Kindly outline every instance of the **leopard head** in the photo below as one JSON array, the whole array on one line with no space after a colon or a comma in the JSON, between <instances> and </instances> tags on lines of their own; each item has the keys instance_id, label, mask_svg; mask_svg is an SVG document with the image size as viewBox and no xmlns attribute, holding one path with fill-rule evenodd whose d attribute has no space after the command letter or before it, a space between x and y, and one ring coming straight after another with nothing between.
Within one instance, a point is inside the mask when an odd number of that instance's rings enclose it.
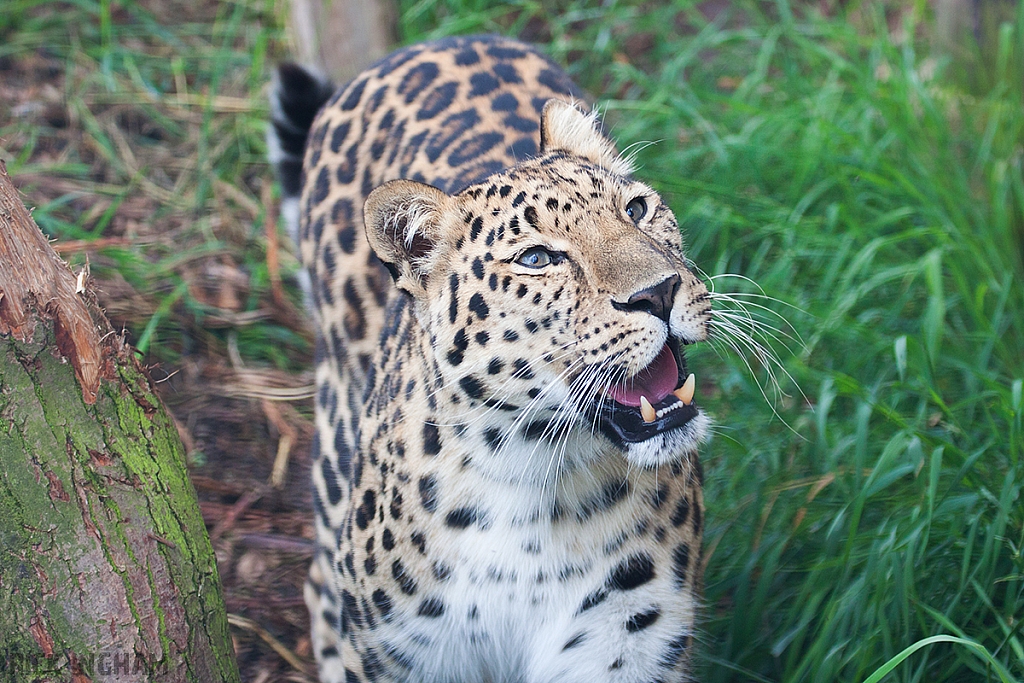
<instances>
[{"instance_id":1,"label":"leopard head","mask_svg":"<svg viewBox=\"0 0 1024 683\"><path fill-rule=\"evenodd\" d=\"M460 404L485 410L503 442L516 438L558 441L579 434L621 450L633 464L648 467L667 463L693 452L708 432L709 419L693 400L693 380L685 363L684 346L707 339L711 305L707 290L687 266L677 221L669 207L651 187L632 178L632 169L601 130L597 118L569 103L551 100L542 112L540 154L452 196L417 181L395 180L371 192L363 208L370 246L393 274L397 286L413 297L419 323L432 341L433 359L444 386L457 394Z\"/></svg>"}]
</instances>

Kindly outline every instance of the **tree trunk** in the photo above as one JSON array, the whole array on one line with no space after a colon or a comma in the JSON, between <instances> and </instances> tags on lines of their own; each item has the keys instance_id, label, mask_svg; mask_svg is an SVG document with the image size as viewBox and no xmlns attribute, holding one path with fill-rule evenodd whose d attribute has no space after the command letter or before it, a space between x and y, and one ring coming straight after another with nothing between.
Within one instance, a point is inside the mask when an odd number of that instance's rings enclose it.
<instances>
[{"instance_id":1,"label":"tree trunk","mask_svg":"<svg viewBox=\"0 0 1024 683\"><path fill-rule=\"evenodd\" d=\"M302 63L318 67L339 83L346 82L389 51L394 41L395 8L392 0L291 0L289 33L292 39L294 56Z\"/></svg>"},{"instance_id":2,"label":"tree trunk","mask_svg":"<svg viewBox=\"0 0 1024 683\"><path fill-rule=\"evenodd\" d=\"M0 548L0 681L93 681L238 681L215 559L186 469L180 438L130 348L114 333L90 294L52 250L26 211L0 160Z\"/></svg>"}]
</instances>

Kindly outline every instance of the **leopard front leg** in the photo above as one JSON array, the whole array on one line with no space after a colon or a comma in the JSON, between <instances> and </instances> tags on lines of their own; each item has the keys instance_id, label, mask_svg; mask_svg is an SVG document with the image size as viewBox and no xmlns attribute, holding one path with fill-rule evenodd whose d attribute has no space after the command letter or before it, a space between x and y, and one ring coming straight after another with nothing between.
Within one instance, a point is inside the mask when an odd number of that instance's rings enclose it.
<instances>
[{"instance_id":1,"label":"leopard front leg","mask_svg":"<svg viewBox=\"0 0 1024 683\"><path fill-rule=\"evenodd\" d=\"M340 630L340 600L332 581L331 563L326 553L319 551L311 564L310 571L304 586L304 600L311 616L311 637L312 645L319 669L320 680L324 683L342 683L345 679L345 671L341 655L342 645Z\"/></svg>"}]
</instances>

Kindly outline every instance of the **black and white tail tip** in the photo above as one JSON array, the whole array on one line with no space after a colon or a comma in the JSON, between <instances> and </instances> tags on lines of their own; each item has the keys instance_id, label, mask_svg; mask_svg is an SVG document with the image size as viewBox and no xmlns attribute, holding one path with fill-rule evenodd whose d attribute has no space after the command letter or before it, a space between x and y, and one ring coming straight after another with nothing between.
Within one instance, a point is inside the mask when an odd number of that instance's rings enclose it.
<instances>
[{"instance_id":1,"label":"black and white tail tip","mask_svg":"<svg viewBox=\"0 0 1024 683\"><path fill-rule=\"evenodd\" d=\"M334 92L335 86L324 76L308 68L292 63L282 63L278 68L274 77L270 98L271 123L267 132L267 144L269 160L282 187L283 198L282 209L292 237L297 243L298 221L298 200L302 190L302 166L308 134L318 111Z\"/></svg>"}]
</instances>

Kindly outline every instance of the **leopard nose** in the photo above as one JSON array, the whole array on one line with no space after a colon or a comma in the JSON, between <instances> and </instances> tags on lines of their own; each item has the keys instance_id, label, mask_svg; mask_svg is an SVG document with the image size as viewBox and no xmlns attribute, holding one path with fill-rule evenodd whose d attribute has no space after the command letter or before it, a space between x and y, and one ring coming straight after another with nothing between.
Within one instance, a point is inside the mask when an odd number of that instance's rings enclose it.
<instances>
[{"instance_id":1,"label":"leopard nose","mask_svg":"<svg viewBox=\"0 0 1024 683\"><path fill-rule=\"evenodd\" d=\"M612 302L616 309L626 311L640 311L650 313L668 324L675 296L679 288L681 280L678 274L674 274L654 285L633 293L625 302Z\"/></svg>"}]
</instances>

